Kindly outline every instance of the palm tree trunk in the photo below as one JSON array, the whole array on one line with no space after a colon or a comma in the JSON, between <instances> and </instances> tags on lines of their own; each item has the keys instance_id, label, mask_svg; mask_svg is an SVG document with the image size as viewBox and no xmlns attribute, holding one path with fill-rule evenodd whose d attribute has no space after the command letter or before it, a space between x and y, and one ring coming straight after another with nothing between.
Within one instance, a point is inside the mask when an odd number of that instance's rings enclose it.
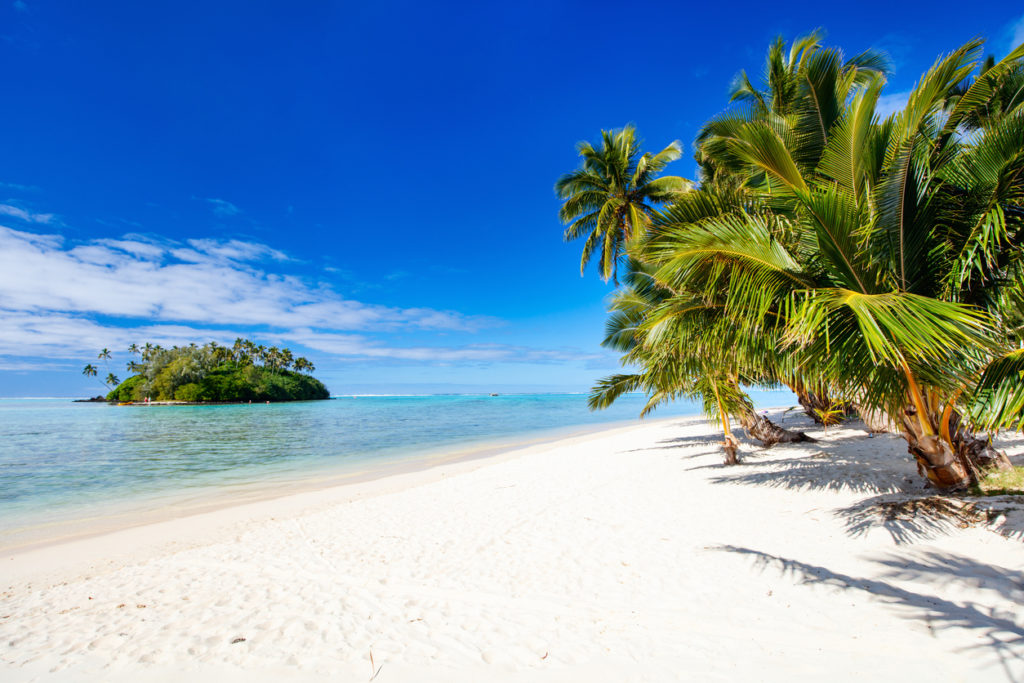
<instances>
[{"instance_id":1,"label":"palm tree trunk","mask_svg":"<svg viewBox=\"0 0 1024 683\"><path fill-rule=\"evenodd\" d=\"M793 389L797 396L799 402L805 413L817 424L824 424L821 415L826 412L831 408L831 402L826 395L819 395L813 392L809 391L804 387L799 385Z\"/></svg>"},{"instance_id":2,"label":"palm tree trunk","mask_svg":"<svg viewBox=\"0 0 1024 683\"><path fill-rule=\"evenodd\" d=\"M714 382L711 384L718 409L718 413L722 423L724 436L723 445L723 449L725 456L724 464L729 465L735 465L740 463L738 452L739 441L732 434L729 415L726 410L719 391Z\"/></svg>"},{"instance_id":3,"label":"palm tree trunk","mask_svg":"<svg viewBox=\"0 0 1024 683\"><path fill-rule=\"evenodd\" d=\"M766 447L770 447L778 443L814 442L815 440L802 432L788 430L776 424L768 418L757 413L753 406L747 406L745 410L737 416L747 435L759 441Z\"/></svg>"},{"instance_id":4,"label":"palm tree trunk","mask_svg":"<svg viewBox=\"0 0 1024 683\"><path fill-rule=\"evenodd\" d=\"M857 414L870 432L875 433L900 432L900 429L885 412L876 409L854 404L853 407Z\"/></svg>"},{"instance_id":5,"label":"palm tree trunk","mask_svg":"<svg viewBox=\"0 0 1024 683\"><path fill-rule=\"evenodd\" d=\"M972 477L970 470L953 450L950 444L934 433L929 434L922 429L916 408L908 406L901 417L901 432L908 445L908 452L917 460L918 472L937 488L945 490L965 488L971 483Z\"/></svg>"},{"instance_id":6,"label":"palm tree trunk","mask_svg":"<svg viewBox=\"0 0 1024 683\"><path fill-rule=\"evenodd\" d=\"M901 423L903 435L908 444L908 451L915 457L919 473L926 477L934 487L945 490L965 488L976 480L969 462L963 455L954 451L951 442L941 436L937 428L939 413L923 393L909 367L904 363L902 367L907 383L907 389L912 405L906 407L901 416Z\"/></svg>"}]
</instances>

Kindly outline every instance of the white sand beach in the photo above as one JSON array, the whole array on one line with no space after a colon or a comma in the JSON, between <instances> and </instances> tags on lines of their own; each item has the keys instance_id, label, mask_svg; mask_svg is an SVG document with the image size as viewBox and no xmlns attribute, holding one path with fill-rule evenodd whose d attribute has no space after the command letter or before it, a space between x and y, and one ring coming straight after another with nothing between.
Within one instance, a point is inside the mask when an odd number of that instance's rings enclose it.
<instances>
[{"instance_id":1,"label":"white sand beach","mask_svg":"<svg viewBox=\"0 0 1024 683\"><path fill-rule=\"evenodd\" d=\"M677 417L539 445L498 456L240 506L0 556L0 680L451 681L899 680L994 681L1024 679L1024 503L996 497L952 517L928 511L936 507L960 510L961 500L926 506L911 517L896 503L929 495L897 436L869 436L854 425L809 432L820 442L762 450L744 441L742 465L724 468L714 431L701 419ZM1020 440L1008 442L1012 455L1024 450Z\"/></svg>"}]
</instances>

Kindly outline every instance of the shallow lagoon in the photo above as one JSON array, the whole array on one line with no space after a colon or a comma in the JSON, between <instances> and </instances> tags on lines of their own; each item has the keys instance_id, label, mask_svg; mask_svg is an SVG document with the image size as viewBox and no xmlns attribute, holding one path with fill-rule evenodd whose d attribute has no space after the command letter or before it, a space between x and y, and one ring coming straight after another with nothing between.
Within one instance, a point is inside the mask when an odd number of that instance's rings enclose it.
<instances>
[{"instance_id":1,"label":"shallow lagoon","mask_svg":"<svg viewBox=\"0 0 1024 683\"><path fill-rule=\"evenodd\" d=\"M279 478L294 480L349 469L369 470L389 463L451 451L469 451L569 433L597 425L635 420L645 400L640 396L625 396L607 411L589 412L584 394L527 394L519 395L363 396L301 403L144 407L73 403L66 399L0 399L0 530L43 515L80 517L106 504L151 500L184 493L197 497L210 490ZM787 392L766 392L753 396L759 405L792 405L793 397ZM700 411L694 403L680 402L659 409L655 416L694 415Z\"/></svg>"}]
</instances>

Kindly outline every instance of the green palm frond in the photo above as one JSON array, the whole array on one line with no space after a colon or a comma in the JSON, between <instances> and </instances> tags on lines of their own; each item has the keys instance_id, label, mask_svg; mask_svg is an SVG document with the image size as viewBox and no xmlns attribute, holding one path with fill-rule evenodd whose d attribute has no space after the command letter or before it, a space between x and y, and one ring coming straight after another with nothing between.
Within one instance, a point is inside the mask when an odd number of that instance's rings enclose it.
<instances>
[{"instance_id":1,"label":"green palm frond","mask_svg":"<svg viewBox=\"0 0 1024 683\"><path fill-rule=\"evenodd\" d=\"M981 109L985 108L999 88L1001 77L1018 68L1024 56L1024 44L1020 44L1002 59L977 77L964 93L958 97L955 105L949 113L942 131L943 136L952 135L965 121L972 114Z\"/></svg>"},{"instance_id":2,"label":"green palm frond","mask_svg":"<svg viewBox=\"0 0 1024 683\"><path fill-rule=\"evenodd\" d=\"M971 395L970 416L973 422L988 430L1007 428L1017 430L1024 428L1024 348L1019 348L995 358L985 369Z\"/></svg>"},{"instance_id":3,"label":"green palm frond","mask_svg":"<svg viewBox=\"0 0 1024 683\"><path fill-rule=\"evenodd\" d=\"M564 234L566 240L586 238L581 257L581 274L596 254L599 266L599 274L605 280L616 278L619 262L629 241L643 236L655 211L654 205L669 201L693 187L691 182L674 176L655 177L667 164L681 156L681 144L676 140L656 154L641 154L635 130L631 125L620 129L602 131L599 148L588 142L580 142L576 147L582 160L580 168L559 178L555 185L556 194L563 200L559 215L566 227Z\"/></svg>"}]
</instances>

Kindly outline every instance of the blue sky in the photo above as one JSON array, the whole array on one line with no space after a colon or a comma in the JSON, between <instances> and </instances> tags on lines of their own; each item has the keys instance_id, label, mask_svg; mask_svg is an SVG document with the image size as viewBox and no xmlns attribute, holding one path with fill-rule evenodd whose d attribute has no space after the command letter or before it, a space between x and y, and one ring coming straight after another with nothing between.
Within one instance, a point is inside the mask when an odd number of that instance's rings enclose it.
<instances>
[{"instance_id":1,"label":"blue sky","mask_svg":"<svg viewBox=\"0 0 1024 683\"><path fill-rule=\"evenodd\" d=\"M0 4L0 58L4 67L0 125L0 396L85 395L103 389L79 371L104 345L116 351L113 370L122 371L130 342L231 341L236 335L290 347L312 359L332 392L586 390L595 379L618 369L616 357L600 348L608 286L578 272L579 243L563 244L552 183L576 165L575 142L632 121L652 150L680 138L688 150L698 124L726 106L726 87L740 68L758 74L768 41L821 28L850 55L872 46L889 51L896 67L885 93L893 107L938 54L980 34L999 55L1024 38L1024 11L1016 3L990 3L965 13L963 3L860 3L856 12L823 3L622 3L222 2L70 3L20 0ZM692 177L689 155L669 169Z\"/></svg>"}]
</instances>

